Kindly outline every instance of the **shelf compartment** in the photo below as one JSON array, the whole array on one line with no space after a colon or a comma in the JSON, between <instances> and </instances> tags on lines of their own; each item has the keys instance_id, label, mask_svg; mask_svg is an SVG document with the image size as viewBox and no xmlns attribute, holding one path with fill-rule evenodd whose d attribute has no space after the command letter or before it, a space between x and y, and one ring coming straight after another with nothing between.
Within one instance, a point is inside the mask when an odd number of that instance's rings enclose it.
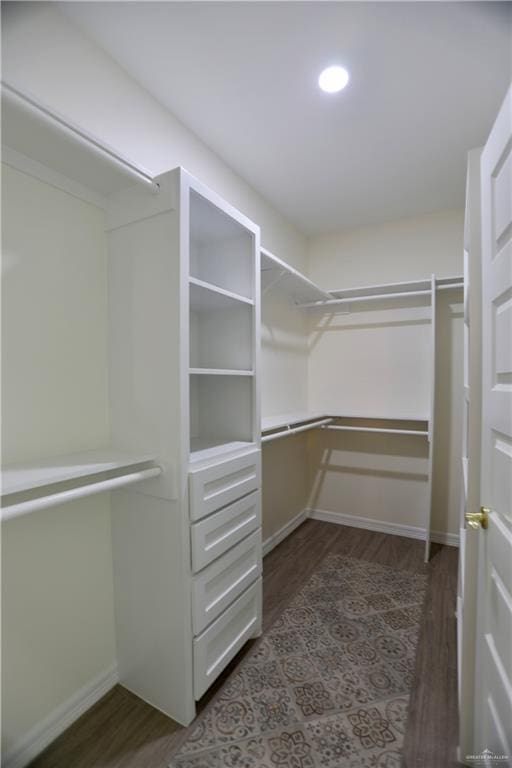
<instances>
[{"instance_id":1,"label":"shelf compartment","mask_svg":"<svg viewBox=\"0 0 512 768\"><path fill-rule=\"evenodd\" d=\"M225 308L208 311L194 311L191 305L190 318L190 369L199 373L210 368L213 373L225 369L227 376L232 372L238 372L242 375L251 375L253 368L254 311L252 305L236 301L229 301Z\"/></svg>"},{"instance_id":2,"label":"shelf compartment","mask_svg":"<svg viewBox=\"0 0 512 768\"><path fill-rule=\"evenodd\" d=\"M254 442L253 423L253 392L254 382L252 376L240 375L204 374L205 375L190 375L190 441L191 461L199 460L246 447Z\"/></svg>"},{"instance_id":3,"label":"shelf compartment","mask_svg":"<svg viewBox=\"0 0 512 768\"><path fill-rule=\"evenodd\" d=\"M254 279L254 233L192 189L190 195L190 275L203 283L207 283L230 293L250 300L254 299L255 292Z\"/></svg>"}]
</instances>

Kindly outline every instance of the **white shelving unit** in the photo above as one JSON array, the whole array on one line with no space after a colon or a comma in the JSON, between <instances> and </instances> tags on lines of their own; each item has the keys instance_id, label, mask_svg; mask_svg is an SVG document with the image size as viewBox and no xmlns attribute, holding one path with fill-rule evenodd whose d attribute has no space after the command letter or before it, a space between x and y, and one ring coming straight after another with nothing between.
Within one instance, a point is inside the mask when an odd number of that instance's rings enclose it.
<instances>
[{"instance_id":1,"label":"white shelving unit","mask_svg":"<svg viewBox=\"0 0 512 768\"><path fill-rule=\"evenodd\" d=\"M12 141L2 160L49 184L105 209L105 249L108 261L108 402L112 449L49 458L8 468L2 480L6 515L25 514L94 493L114 491L110 494L118 675L121 683L181 724L188 725L195 716L195 704L246 641L261 632L261 502L259 372L260 297L258 227L180 167L155 178L25 96L8 89L4 103L4 140ZM241 551L251 560L250 573L240 572ZM219 541L212 556L205 530Z\"/></svg>"},{"instance_id":2,"label":"white shelving unit","mask_svg":"<svg viewBox=\"0 0 512 768\"><path fill-rule=\"evenodd\" d=\"M116 602L117 622L122 628L118 653L121 674L129 688L183 724L189 723L195 715L195 704L246 640L259 634L261 623L261 542L259 420L259 228L181 168L159 177L161 214L153 215L135 199L122 199L127 219L118 227L116 217L109 235L112 336L112 385L114 392L128 380L129 397L113 402L112 424L116 437L131 441L137 436L159 446L164 467L175 466L176 487L174 496L161 490L151 501L152 513L140 515L140 500L134 492L113 500L113 525L115 580L120 598ZM258 566L245 581L236 570L232 548L243 544L234 534L241 516L248 519L243 535L253 535L251 554ZM165 555L155 559L147 549L151 564L140 555L140 540L165 542ZM209 539L204 534L205 526L224 543L216 549L215 561L204 568ZM214 600L221 582L227 591L218 605L226 606L221 612L213 610L209 599ZM145 286L126 302L121 288L126 283ZM111 212L121 204L113 201Z\"/></svg>"}]
</instances>

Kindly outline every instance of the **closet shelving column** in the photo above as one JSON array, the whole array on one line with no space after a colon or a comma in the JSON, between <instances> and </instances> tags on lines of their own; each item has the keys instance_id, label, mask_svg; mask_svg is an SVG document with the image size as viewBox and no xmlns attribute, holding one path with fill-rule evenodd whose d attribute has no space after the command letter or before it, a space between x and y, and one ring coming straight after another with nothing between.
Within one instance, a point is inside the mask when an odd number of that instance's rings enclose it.
<instances>
[{"instance_id":1,"label":"closet shelving column","mask_svg":"<svg viewBox=\"0 0 512 768\"><path fill-rule=\"evenodd\" d=\"M113 498L113 538L118 658L121 681L130 689L184 725L195 716L195 703L249 638L261 630L261 521L258 378L259 368L259 228L181 168L158 177L161 193L149 204L131 193L113 201L109 213L112 421L113 429L120 443L156 446L164 474L153 482L147 497L128 490Z\"/></svg>"},{"instance_id":2,"label":"closet shelving column","mask_svg":"<svg viewBox=\"0 0 512 768\"><path fill-rule=\"evenodd\" d=\"M259 268L258 255L255 251L255 233L237 212L235 217L226 212L226 203L219 201L217 207L206 197L191 188L190 197L189 312L190 357L190 457L192 462L255 444L257 437L257 367L259 322L258 283L255 272Z\"/></svg>"}]
</instances>

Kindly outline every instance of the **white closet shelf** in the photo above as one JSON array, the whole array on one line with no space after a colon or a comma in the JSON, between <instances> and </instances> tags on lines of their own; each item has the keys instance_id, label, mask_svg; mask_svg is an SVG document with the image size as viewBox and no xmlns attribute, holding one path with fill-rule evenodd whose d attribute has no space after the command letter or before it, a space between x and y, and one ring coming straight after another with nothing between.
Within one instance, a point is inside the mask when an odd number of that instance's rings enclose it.
<instances>
[{"instance_id":1,"label":"white closet shelf","mask_svg":"<svg viewBox=\"0 0 512 768\"><path fill-rule=\"evenodd\" d=\"M2 141L8 148L24 158L48 168L104 197L109 196L140 181L150 189L158 191L158 185L147 170L140 167L94 136L28 95L22 93L6 82L2 82Z\"/></svg>"},{"instance_id":2,"label":"white closet shelf","mask_svg":"<svg viewBox=\"0 0 512 768\"><path fill-rule=\"evenodd\" d=\"M192 311L201 312L231 308L243 305L254 306L253 300L191 276L189 279L190 287L190 307Z\"/></svg>"},{"instance_id":3,"label":"white closet shelf","mask_svg":"<svg viewBox=\"0 0 512 768\"><path fill-rule=\"evenodd\" d=\"M343 431L369 433L378 433L402 435L423 436L428 437L430 431L426 430L398 429L383 427L377 427L373 428L353 426L337 425L330 424L324 427L325 429Z\"/></svg>"},{"instance_id":4,"label":"white closet shelf","mask_svg":"<svg viewBox=\"0 0 512 768\"><path fill-rule=\"evenodd\" d=\"M119 471L133 472L134 467L156 462L155 454L132 454L113 449L100 449L83 452L63 455L41 460L7 466L2 472L2 496L26 492L63 482L77 481L108 472Z\"/></svg>"},{"instance_id":5,"label":"white closet shelf","mask_svg":"<svg viewBox=\"0 0 512 768\"><path fill-rule=\"evenodd\" d=\"M292 414L265 418L262 423L263 443L283 437L316 428L354 432L378 433L429 437L429 419L424 416L379 416L363 414L336 414L331 412L317 413L299 412ZM351 425L342 425L332 424L333 420L344 420L378 421L390 423L411 423L425 428L401 428L383 425L374 427Z\"/></svg>"},{"instance_id":6,"label":"white closet shelf","mask_svg":"<svg viewBox=\"0 0 512 768\"><path fill-rule=\"evenodd\" d=\"M262 281L262 294L278 283L279 287L292 298L295 303L299 305L306 302L322 301L326 299L332 298L328 292L323 290L312 281L306 277L297 270L262 247L261 252L261 269L262 275L268 276L268 280Z\"/></svg>"},{"instance_id":7,"label":"white closet shelf","mask_svg":"<svg viewBox=\"0 0 512 768\"><path fill-rule=\"evenodd\" d=\"M432 292L432 284L431 279L420 280L367 286L362 286L349 289L343 289L329 290L328 297L321 300L308 301L299 305L303 308L309 309L322 308L339 305L402 298L421 296L430 296ZM448 277L436 279L436 288L440 290L463 288L463 276Z\"/></svg>"},{"instance_id":8,"label":"white closet shelf","mask_svg":"<svg viewBox=\"0 0 512 768\"><path fill-rule=\"evenodd\" d=\"M201 375L228 376L254 376L254 371L250 370L224 369L196 368L190 368L188 372L192 375Z\"/></svg>"},{"instance_id":9,"label":"white closet shelf","mask_svg":"<svg viewBox=\"0 0 512 768\"><path fill-rule=\"evenodd\" d=\"M328 418L325 413L313 412L294 412L296 413L285 414L269 417L262 418L261 430L263 433L285 427L290 427L290 428L309 421L316 421L324 418Z\"/></svg>"},{"instance_id":10,"label":"white closet shelf","mask_svg":"<svg viewBox=\"0 0 512 768\"><path fill-rule=\"evenodd\" d=\"M194 464L198 462L207 461L220 456L238 452L255 447L255 443L246 441L233 441L228 439L224 440L220 438L204 437L197 437L190 440L190 462Z\"/></svg>"}]
</instances>

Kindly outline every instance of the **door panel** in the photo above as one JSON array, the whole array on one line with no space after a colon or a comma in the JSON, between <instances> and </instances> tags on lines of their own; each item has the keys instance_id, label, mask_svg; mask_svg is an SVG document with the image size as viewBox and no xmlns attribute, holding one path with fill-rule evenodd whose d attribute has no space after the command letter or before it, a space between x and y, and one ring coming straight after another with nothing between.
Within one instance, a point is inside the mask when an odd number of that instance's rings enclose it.
<instances>
[{"instance_id":1,"label":"door panel","mask_svg":"<svg viewBox=\"0 0 512 768\"><path fill-rule=\"evenodd\" d=\"M512 460L512 87L508 93L482 154L481 165L482 265L482 437L481 504L490 508L488 528L473 533L479 537L476 671L475 752L486 754L486 765L512 765ZM492 752L502 756L499 762Z\"/></svg>"}]
</instances>

